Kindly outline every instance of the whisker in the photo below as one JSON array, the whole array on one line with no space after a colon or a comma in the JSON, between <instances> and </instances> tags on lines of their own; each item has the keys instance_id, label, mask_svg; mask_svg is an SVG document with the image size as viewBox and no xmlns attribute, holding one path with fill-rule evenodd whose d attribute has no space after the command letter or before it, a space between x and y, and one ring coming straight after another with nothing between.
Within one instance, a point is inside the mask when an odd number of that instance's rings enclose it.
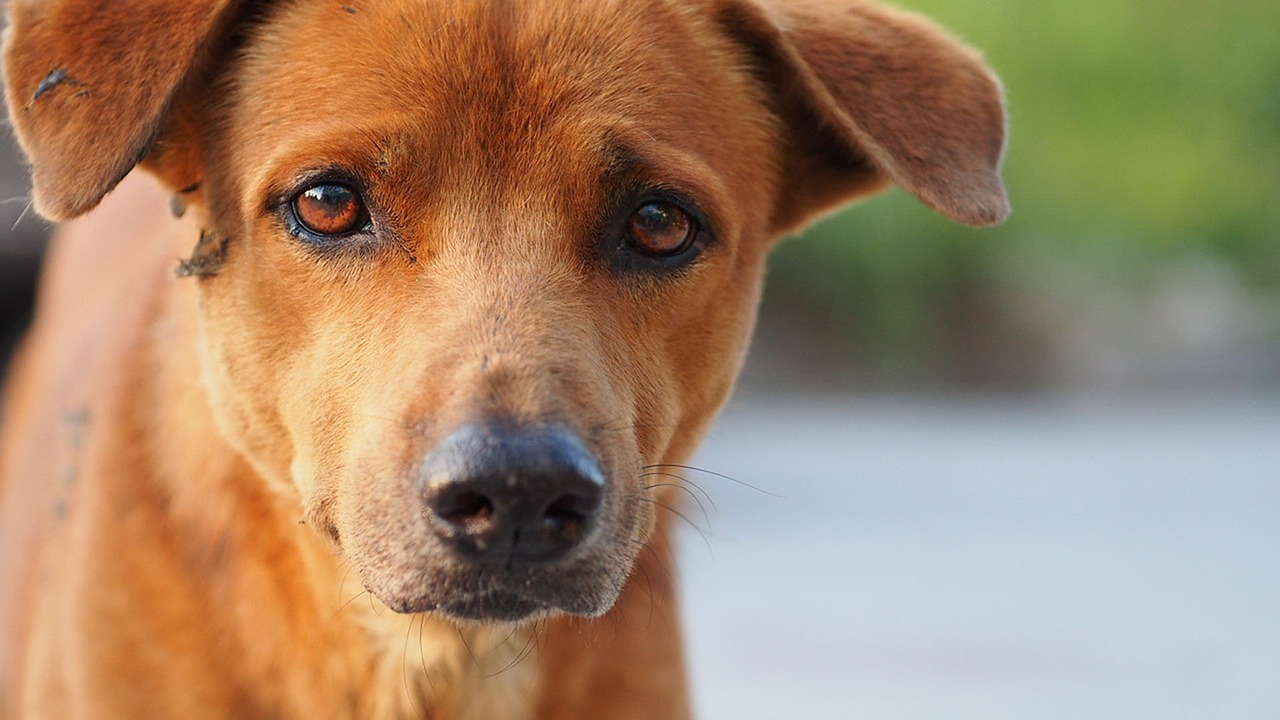
<instances>
[{"instance_id":1,"label":"whisker","mask_svg":"<svg viewBox=\"0 0 1280 720\"><path fill-rule=\"evenodd\" d=\"M342 602L335 612L332 620L336 620L339 615L350 605L357 600L364 596L370 595L369 591L365 590L361 590L344 602Z\"/></svg>"},{"instance_id":2,"label":"whisker","mask_svg":"<svg viewBox=\"0 0 1280 720\"><path fill-rule=\"evenodd\" d=\"M738 479L731 476L694 466L680 464L662 463L644 466L640 469L647 470L666 468L675 468L697 472L727 480L734 483L768 496L779 499L786 499L786 497L769 491Z\"/></svg>"},{"instance_id":3,"label":"whisker","mask_svg":"<svg viewBox=\"0 0 1280 720\"><path fill-rule=\"evenodd\" d=\"M540 640L535 626L531 630L529 637L524 647L510 667L515 667L521 664L540 650Z\"/></svg>"},{"instance_id":4,"label":"whisker","mask_svg":"<svg viewBox=\"0 0 1280 720\"><path fill-rule=\"evenodd\" d=\"M457 627L456 631L467 652L476 668L481 668L480 662L474 652L461 627Z\"/></svg>"},{"instance_id":5,"label":"whisker","mask_svg":"<svg viewBox=\"0 0 1280 720\"><path fill-rule=\"evenodd\" d=\"M661 477L665 477L678 480L682 486L690 486L700 492L714 510L718 509L713 499L706 490L697 483L684 476L678 474L661 471L652 470L647 472L642 472L639 476L640 478Z\"/></svg>"},{"instance_id":6,"label":"whisker","mask_svg":"<svg viewBox=\"0 0 1280 720\"><path fill-rule=\"evenodd\" d=\"M610 620L613 627L614 641L620 636L622 624L626 622L626 611L624 607L620 606L616 606L607 616Z\"/></svg>"},{"instance_id":7,"label":"whisker","mask_svg":"<svg viewBox=\"0 0 1280 720\"><path fill-rule=\"evenodd\" d=\"M531 652L535 636L531 633L521 650L508 664L496 672L481 676L485 679L493 678L505 673L520 664ZM515 634L514 628L512 632L503 642L504 645Z\"/></svg>"},{"instance_id":8,"label":"whisker","mask_svg":"<svg viewBox=\"0 0 1280 720\"><path fill-rule=\"evenodd\" d=\"M518 626L512 626L511 630L502 639L495 647L496 648L506 644L508 642L516 635L519 630Z\"/></svg>"},{"instance_id":9,"label":"whisker","mask_svg":"<svg viewBox=\"0 0 1280 720\"><path fill-rule=\"evenodd\" d=\"M407 664L408 662L408 650L409 640L412 634L413 618L411 617L406 632L401 656L402 664L402 681L406 697L410 704L416 715L422 716L425 712L425 707L419 707L415 694L411 691Z\"/></svg>"},{"instance_id":10,"label":"whisker","mask_svg":"<svg viewBox=\"0 0 1280 720\"><path fill-rule=\"evenodd\" d=\"M641 571L644 575L647 593L649 601L648 605L649 609L646 625L647 630L651 628L654 618L654 611L656 606L656 602L652 580L646 568L637 565L637 569Z\"/></svg>"},{"instance_id":11,"label":"whisker","mask_svg":"<svg viewBox=\"0 0 1280 720\"><path fill-rule=\"evenodd\" d=\"M423 648L422 637L427 619L426 615L421 615L421 622L419 623L418 642L418 646L420 661L424 674L425 679L431 692L433 702L437 701L440 695L432 677L432 673L425 659L425 653Z\"/></svg>"},{"instance_id":12,"label":"whisker","mask_svg":"<svg viewBox=\"0 0 1280 720\"><path fill-rule=\"evenodd\" d=\"M340 582L337 587L337 593L338 597L336 598L339 603L339 612L350 600L345 603L342 602L341 595L342 588L344 587L349 576L353 569L352 565L348 563L345 563L346 566Z\"/></svg>"},{"instance_id":13,"label":"whisker","mask_svg":"<svg viewBox=\"0 0 1280 720\"><path fill-rule=\"evenodd\" d=\"M699 497L688 488L679 483L667 483L658 483L645 486L643 490L651 490L664 487L672 487L682 490L692 498L699 508L709 531L711 527L711 521L704 505Z\"/></svg>"},{"instance_id":14,"label":"whisker","mask_svg":"<svg viewBox=\"0 0 1280 720\"><path fill-rule=\"evenodd\" d=\"M664 509L683 520L698 533L708 550L714 559L714 552L707 534L704 530L685 515L679 511L660 501L646 496L641 496L639 499L644 502L649 502L660 508Z\"/></svg>"},{"instance_id":15,"label":"whisker","mask_svg":"<svg viewBox=\"0 0 1280 720\"><path fill-rule=\"evenodd\" d=\"M11 231L16 231L17 227L30 211L32 206L32 201L28 200L11 227Z\"/></svg>"},{"instance_id":16,"label":"whisker","mask_svg":"<svg viewBox=\"0 0 1280 720\"><path fill-rule=\"evenodd\" d=\"M633 544L639 545L643 551L648 552L653 558L657 565L657 569L662 573L662 578L669 583L673 578L665 560L659 552L649 543L643 540L632 540Z\"/></svg>"}]
</instances>

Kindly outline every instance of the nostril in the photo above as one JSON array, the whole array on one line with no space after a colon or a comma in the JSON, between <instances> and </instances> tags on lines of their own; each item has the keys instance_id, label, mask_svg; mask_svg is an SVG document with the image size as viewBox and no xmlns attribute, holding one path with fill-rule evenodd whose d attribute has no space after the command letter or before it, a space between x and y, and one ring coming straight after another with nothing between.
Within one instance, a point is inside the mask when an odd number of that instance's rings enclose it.
<instances>
[{"instance_id":1,"label":"nostril","mask_svg":"<svg viewBox=\"0 0 1280 720\"><path fill-rule=\"evenodd\" d=\"M471 534L483 533L491 523L494 512L493 502L481 493L470 491L461 491L441 498L434 510L437 515L451 525L459 527Z\"/></svg>"},{"instance_id":2,"label":"nostril","mask_svg":"<svg viewBox=\"0 0 1280 720\"><path fill-rule=\"evenodd\" d=\"M543 512L542 520L545 531L554 538L563 543L575 543L581 538L590 518L595 512L599 504L598 494L589 497L575 493L565 493L553 501Z\"/></svg>"}]
</instances>

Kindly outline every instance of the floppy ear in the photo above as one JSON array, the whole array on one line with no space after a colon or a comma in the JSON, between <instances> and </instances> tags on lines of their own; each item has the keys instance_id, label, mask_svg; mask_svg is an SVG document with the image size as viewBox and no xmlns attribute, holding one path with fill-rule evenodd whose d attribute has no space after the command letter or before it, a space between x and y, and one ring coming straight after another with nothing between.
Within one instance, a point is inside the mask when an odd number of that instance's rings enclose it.
<instances>
[{"instance_id":1,"label":"floppy ear","mask_svg":"<svg viewBox=\"0 0 1280 720\"><path fill-rule=\"evenodd\" d=\"M1010 208L1000 172L1005 142L1005 113L1000 84L978 54L918 16L854 0L727 0L719 4L719 21L752 51L784 125L783 184L773 228L780 233L796 229L815 214L847 200L881 189L890 179L947 217L971 226L985 226L1002 222Z\"/></svg>"},{"instance_id":2,"label":"floppy ear","mask_svg":"<svg viewBox=\"0 0 1280 720\"><path fill-rule=\"evenodd\" d=\"M201 62L209 44L240 2L236 0L11 0L4 52L6 96L17 138L33 165L34 205L41 214L56 220L73 218L90 210L145 156L183 79Z\"/></svg>"}]
</instances>

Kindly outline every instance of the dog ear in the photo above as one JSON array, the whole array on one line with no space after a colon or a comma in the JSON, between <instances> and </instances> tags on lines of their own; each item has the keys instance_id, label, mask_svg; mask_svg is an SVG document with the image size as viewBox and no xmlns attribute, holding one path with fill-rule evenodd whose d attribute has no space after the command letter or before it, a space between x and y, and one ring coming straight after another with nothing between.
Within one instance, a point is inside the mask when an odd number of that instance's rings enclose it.
<instances>
[{"instance_id":1,"label":"dog ear","mask_svg":"<svg viewBox=\"0 0 1280 720\"><path fill-rule=\"evenodd\" d=\"M198 66L240 0L11 0L4 52L6 95L17 138L32 163L35 209L54 220L70 219L91 210L146 154L183 79Z\"/></svg>"},{"instance_id":2,"label":"dog ear","mask_svg":"<svg viewBox=\"0 0 1280 720\"><path fill-rule=\"evenodd\" d=\"M773 220L776 232L793 231L816 214L847 200L882 189L890 179L950 219L976 227L1001 223L1010 210L1000 171L1005 143L1005 114L1001 86L978 54L921 17L853 0L726 0L718 6L720 22L751 51L774 100L786 134L782 155L783 185Z\"/></svg>"}]
</instances>

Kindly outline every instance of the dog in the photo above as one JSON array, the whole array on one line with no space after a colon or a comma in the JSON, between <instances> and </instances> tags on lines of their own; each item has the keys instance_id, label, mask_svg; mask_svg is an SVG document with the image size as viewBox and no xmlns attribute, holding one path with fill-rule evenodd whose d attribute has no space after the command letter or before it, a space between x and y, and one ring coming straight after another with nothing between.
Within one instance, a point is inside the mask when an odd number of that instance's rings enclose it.
<instances>
[{"instance_id":1,"label":"dog","mask_svg":"<svg viewBox=\"0 0 1280 720\"><path fill-rule=\"evenodd\" d=\"M11 0L4 49L5 90L14 131L31 164L35 210L65 225L50 249L34 322L7 380L0 482L0 715L15 718L195 718L670 719L690 718L670 537L684 462L730 393L749 343L769 247L821 214L896 183L945 216L976 227L999 223L1010 209L1000 173L1007 125L1001 86L978 54L921 17L857 0Z\"/></svg>"}]
</instances>

